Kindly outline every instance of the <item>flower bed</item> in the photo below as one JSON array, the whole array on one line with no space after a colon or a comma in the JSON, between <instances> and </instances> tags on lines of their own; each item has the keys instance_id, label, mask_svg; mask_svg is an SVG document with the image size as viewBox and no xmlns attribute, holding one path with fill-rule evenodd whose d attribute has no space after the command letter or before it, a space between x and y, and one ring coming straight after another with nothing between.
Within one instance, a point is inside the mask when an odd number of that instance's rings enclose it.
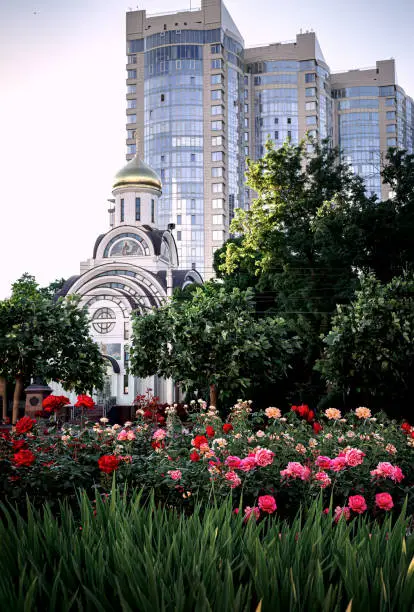
<instances>
[{"instance_id":1,"label":"flower bed","mask_svg":"<svg viewBox=\"0 0 414 612\"><path fill-rule=\"evenodd\" d=\"M276 407L268 407L264 412L252 413L250 402L239 401L232 409L226 422L222 422L216 410L200 402L189 405L187 422L183 425L174 407L166 408L166 422L162 424L142 407L138 408L136 421L112 426L104 419L92 426L72 426L60 431L25 417L18 422L11 437L4 436L1 442L2 495L21 500L28 494L34 502L57 499L63 495L74 496L77 486L91 492L110 489L114 473L118 482L154 491L158 498L172 505L191 508L196 500L205 502L232 494L236 509L242 496L245 515L258 517L276 512L282 516L294 515L300 504L308 505L322 492L327 507L332 495L336 518L347 518L367 513L380 518L394 508L399 510L407 496L409 513L414 511L414 427L388 420L381 414L372 417L368 408L359 408L344 415L330 407L317 421L315 413L306 406L295 406L284 417Z\"/></svg>"}]
</instances>

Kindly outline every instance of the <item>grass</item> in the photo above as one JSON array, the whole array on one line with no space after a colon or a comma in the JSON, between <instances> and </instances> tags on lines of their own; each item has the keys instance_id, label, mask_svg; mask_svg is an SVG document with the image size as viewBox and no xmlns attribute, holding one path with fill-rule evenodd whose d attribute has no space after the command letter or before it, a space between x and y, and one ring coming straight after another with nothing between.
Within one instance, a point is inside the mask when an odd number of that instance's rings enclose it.
<instances>
[{"instance_id":1,"label":"grass","mask_svg":"<svg viewBox=\"0 0 414 612\"><path fill-rule=\"evenodd\" d=\"M79 499L79 511L75 512L63 502L56 517L47 505L37 512L28 501L27 516L23 518L11 508L3 507L0 523L0 611L5 612L53 611L192 612L285 611L412 612L414 608L414 535L407 535L407 520L403 514L395 520L388 516L382 524L362 519L347 524L342 520L335 526L331 516L323 515L319 503L315 502L304 517L299 513L290 525L272 516L256 525L252 520L244 525L242 517L234 515L229 501L220 507L205 508L198 506L190 517L167 507L159 507L151 500L144 502L140 492L128 497L114 487L108 501L98 499L95 507L83 493Z\"/></svg>"}]
</instances>

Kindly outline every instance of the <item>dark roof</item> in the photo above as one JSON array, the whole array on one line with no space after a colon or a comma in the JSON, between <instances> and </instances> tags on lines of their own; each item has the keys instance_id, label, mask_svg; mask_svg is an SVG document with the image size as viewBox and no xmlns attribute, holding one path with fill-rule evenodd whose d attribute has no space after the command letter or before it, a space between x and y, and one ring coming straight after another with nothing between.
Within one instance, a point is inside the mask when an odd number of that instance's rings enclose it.
<instances>
[{"instance_id":1,"label":"dark roof","mask_svg":"<svg viewBox=\"0 0 414 612\"><path fill-rule=\"evenodd\" d=\"M172 271L173 289L179 288L183 287L185 283L197 283L201 284L203 281L201 275L195 270L184 270L176 269ZM167 273L165 269L161 271L157 272L156 276L166 291L167 288L166 275Z\"/></svg>"},{"instance_id":2,"label":"dark roof","mask_svg":"<svg viewBox=\"0 0 414 612\"><path fill-rule=\"evenodd\" d=\"M158 229L153 228L147 225L143 225L138 229L142 229L151 241L153 245L155 254L160 256L162 239L164 232Z\"/></svg>"},{"instance_id":3,"label":"dark roof","mask_svg":"<svg viewBox=\"0 0 414 612\"><path fill-rule=\"evenodd\" d=\"M59 297L65 297L67 294L69 290L73 285L80 277L79 275L74 275L67 279L62 287L54 296L54 301L57 301Z\"/></svg>"},{"instance_id":4,"label":"dark roof","mask_svg":"<svg viewBox=\"0 0 414 612\"><path fill-rule=\"evenodd\" d=\"M105 237L106 233L99 235L95 242L94 248L93 251L93 257L95 260L96 256L98 247L104 237Z\"/></svg>"}]
</instances>

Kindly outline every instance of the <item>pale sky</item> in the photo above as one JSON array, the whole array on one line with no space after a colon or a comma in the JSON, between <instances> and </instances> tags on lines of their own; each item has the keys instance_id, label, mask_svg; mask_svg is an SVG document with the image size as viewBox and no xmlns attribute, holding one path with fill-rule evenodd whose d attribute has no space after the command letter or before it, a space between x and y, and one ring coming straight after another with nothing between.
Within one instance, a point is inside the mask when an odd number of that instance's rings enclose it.
<instances>
[{"instance_id":1,"label":"pale sky","mask_svg":"<svg viewBox=\"0 0 414 612\"><path fill-rule=\"evenodd\" d=\"M136 0L130 4L122 0L0 0L0 263L0 300L9 294L11 285L24 271L33 274L42 286L61 276L66 278L79 272L79 262L91 257L96 237L109 229L107 209L113 175L125 162L125 11L138 5ZM397 63L398 83L414 98L414 0L346 0L227 0L226 5L245 40L246 46L294 39L299 30L312 29L316 32L326 60L332 71L374 66L376 60L394 57ZM190 0L139 0L139 7L150 13L180 10L190 7ZM192 0L193 8L200 3Z\"/></svg>"}]
</instances>

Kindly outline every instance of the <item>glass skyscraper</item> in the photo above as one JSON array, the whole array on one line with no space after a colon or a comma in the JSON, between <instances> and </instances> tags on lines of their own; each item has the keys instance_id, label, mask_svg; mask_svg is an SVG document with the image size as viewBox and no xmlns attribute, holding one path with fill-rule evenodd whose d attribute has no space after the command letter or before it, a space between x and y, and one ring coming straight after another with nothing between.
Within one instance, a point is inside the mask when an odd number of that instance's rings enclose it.
<instances>
[{"instance_id":1,"label":"glass skyscraper","mask_svg":"<svg viewBox=\"0 0 414 612\"><path fill-rule=\"evenodd\" d=\"M246 157L256 159L262 156L269 137L279 147L287 139L297 144L307 133L317 139L328 138L343 151L343 155L356 172L364 178L368 190L384 198L388 195L386 186L381 185L380 172L388 146L398 146L412 152L414 141L414 103L396 83L394 60L378 62L375 68L331 74L315 34L311 32L299 33L294 41L245 49L243 38L221 0L201 0L201 8L181 12L150 16L144 10L128 11L126 20L127 44L127 158L131 159L136 149L136 135L141 155L162 178L163 192L157 213L157 227L164 228L173 222L181 268L197 268L206 279L213 275L212 262L214 252L229 236L229 226L236 208L248 208L252 194L245 184Z\"/></svg>"}]
</instances>

